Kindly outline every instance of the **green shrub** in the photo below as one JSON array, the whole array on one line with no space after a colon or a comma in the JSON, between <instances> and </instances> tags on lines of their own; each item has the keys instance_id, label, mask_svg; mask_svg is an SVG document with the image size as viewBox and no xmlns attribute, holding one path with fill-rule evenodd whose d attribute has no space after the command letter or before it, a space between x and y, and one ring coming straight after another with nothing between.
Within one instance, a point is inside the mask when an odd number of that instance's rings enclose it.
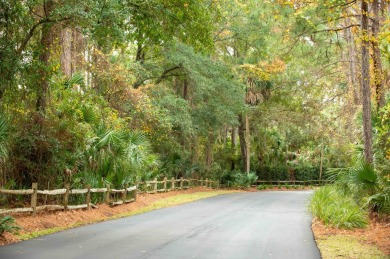
<instances>
[{"instance_id":1,"label":"green shrub","mask_svg":"<svg viewBox=\"0 0 390 259\"><path fill-rule=\"evenodd\" d=\"M235 176L236 174L240 174L240 172L235 170L231 170L229 171L227 170L223 172L220 178L220 181L221 185L225 186L230 187L232 186L235 180Z\"/></svg>"},{"instance_id":2,"label":"green shrub","mask_svg":"<svg viewBox=\"0 0 390 259\"><path fill-rule=\"evenodd\" d=\"M306 167L308 166L298 166L294 168L293 168L295 180L300 181L319 180L320 167L318 166ZM322 178L326 178L326 174L325 176L324 174ZM323 167L323 172L325 172L325 170Z\"/></svg>"},{"instance_id":3,"label":"green shrub","mask_svg":"<svg viewBox=\"0 0 390 259\"><path fill-rule=\"evenodd\" d=\"M367 198L366 206L372 211L377 211L378 213L385 214L390 214L390 186L387 186L381 191Z\"/></svg>"},{"instance_id":4,"label":"green shrub","mask_svg":"<svg viewBox=\"0 0 390 259\"><path fill-rule=\"evenodd\" d=\"M9 216L5 216L1 219L0 220L0 235L1 235L6 232L11 232L11 233L22 228L18 227L20 226L14 225L15 221L15 220L13 217Z\"/></svg>"},{"instance_id":5,"label":"green shrub","mask_svg":"<svg viewBox=\"0 0 390 259\"><path fill-rule=\"evenodd\" d=\"M377 212L383 214L390 214L390 183L384 175L379 173L372 164L367 164L362 161L358 161L353 167L347 168L336 168L328 170L331 176L330 178L340 190L351 195L358 205L366 208L371 212Z\"/></svg>"},{"instance_id":6,"label":"green shrub","mask_svg":"<svg viewBox=\"0 0 390 259\"><path fill-rule=\"evenodd\" d=\"M233 185L234 187L243 188L248 188L253 184L255 183L257 179L257 175L254 173L248 173L250 174L243 173L239 173L234 176L234 180Z\"/></svg>"},{"instance_id":7,"label":"green shrub","mask_svg":"<svg viewBox=\"0 0 390 259\"><path fill-rule=\"evenodd\" d=\"M228 187L245 188L249 188L251 185L255 183L257 179L257 175L254 173L249 173L249 174L241 172L237 170L233 170L231 171L225 171L222 175L220 179L221 184Z\"/></svg>"},{"instance_id":8,"label":"green shrub","mask_svg":"<svg viewBox=\"0 0 390 259\"><path fill-rule=\"evenodd\" d=\"M312 214L319 219L324 222L325 225L330 225L337 228L343 228L347 229L356 228L361 228L367 226L368 222L368 213L359 207L352 198L344 194L337 190L335 186L325 186L316 191L313 196L310 204L309 208Z\"/></svg>"},{"instance_id":9,"label":"green shrub","mask_svg":"<svg viewBox=\"0 0 390 259\"><path fill-rule=\"evenodd\" d=\"M279 166L263 166L256 169L256 173L259 179L267 181L276 181L280 180L281 181L285 181L290 180L290 176L288 172L288 167L285 165L281 165Z\"/></svg>"},{"instance_id":10,"label":"green shrub","mask_svg":"<svg viewBox=\"0 0 390 259\"><path fill-rule=\"evenodd\" d=\"M259 179L267 181L284 181L293 180L302 181L319 180L319 176L320 168L319 166L304 166L300 165L294 166L278 165L270 166L262 166L256 169L256 173ZM327 175L325 167L323 168L323 172L322 179L327 179Z\"/></svg>"}]
</instances>

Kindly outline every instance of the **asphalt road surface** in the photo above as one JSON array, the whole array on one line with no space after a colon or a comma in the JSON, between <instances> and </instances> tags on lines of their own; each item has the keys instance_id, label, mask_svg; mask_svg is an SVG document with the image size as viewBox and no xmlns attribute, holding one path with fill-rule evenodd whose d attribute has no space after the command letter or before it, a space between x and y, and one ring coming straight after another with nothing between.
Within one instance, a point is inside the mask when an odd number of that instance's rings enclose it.
<instances>
[{"instance_id":1,"label":"asphalt road surface","mask_svg":"<svg viewBox=\"0 0 390 259\"><path fill-rule=\"evenodd\" d=\"M80 259L97 258L113 259L122 258L259 258L291 258L308 259L321 258L310 227L311 217L307 212L307 203L312 191L286 191L282 192L261 192L226 194L174 207L162 209L130 217L81 227L6 246L0 248L0 259L17 258L33 258L46 259L76 258Z\"/></svg>"}]
</instances>

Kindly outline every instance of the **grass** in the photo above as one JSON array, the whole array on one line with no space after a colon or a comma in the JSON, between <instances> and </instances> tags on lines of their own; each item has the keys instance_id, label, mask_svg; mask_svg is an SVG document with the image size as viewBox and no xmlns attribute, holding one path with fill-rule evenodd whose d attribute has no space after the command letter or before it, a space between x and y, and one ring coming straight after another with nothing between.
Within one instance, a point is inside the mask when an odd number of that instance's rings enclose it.
<instances>
[{"instance_id":1,"label":"grass","mask_svg":"<svg viewBox=\"0 0 390 259\"><path fill-rule=\"evenodd\" d=\"M362 243L355 237L346 236L342 235L332 235L327 237L316 240L318 246L321 252L322 259L331 259L340 257L354 259L384 259L389 258L384 254L377 248L367 244L362 245Z\"/></svg>"},{"instance_id":2,"label":"grass","mask_svg":"<svg viewBox=\"0 0 390 259\"><path fill-rule=\"evenodd\" d=\"M19 236L21 240L26 240L34 238L45 235L52 234L58 232L75 227L77 226L73 225L72 226L66 227L57 227L41 230L27 233L21 234Z\"/></svg>"},{"instance_id":3,"label":"grass","mask_svg":"<svg viewBox=\"0 0 390 259\"><path fill-rule=\"evenodd\" d=\"M330 225L337 228L351 229L354 228L363 228L367 226L368 222L368 213L359 207L352 198L345 195L340 192L333 186L325 186L316 191L313 196L310 204L309 209L314 216L323 221L325 225Z\"/></svg>"},{"instance_id":4,"label":"grass","mask_svg":"<svg viewBox=\"0 0 390 259\"><path fill-rule=\"evenodd\" d=\"M132 211L120 214L114 215L108 218L104 218L97 220L91 223L103 222L103 221L131 216L144 213L158 209L169 207L186 203L223 194L235 192L236 191L219 190L211 192L200 192L188 194L182 194L162 199L155 202L148 206ZM84 222L79 222L67 226L50 228L27 233L22 234L18 235L21 240L26 240L46 235L51 234L69 229L88 224Z\"/></svg>"}]
</instances>

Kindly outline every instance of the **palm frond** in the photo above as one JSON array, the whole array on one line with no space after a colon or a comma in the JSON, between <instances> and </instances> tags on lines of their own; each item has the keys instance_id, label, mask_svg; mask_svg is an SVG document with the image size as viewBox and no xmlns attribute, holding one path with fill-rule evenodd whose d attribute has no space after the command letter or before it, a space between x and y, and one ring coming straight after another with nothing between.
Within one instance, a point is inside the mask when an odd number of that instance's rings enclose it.
<instances>
[{"instance_id":1,"label":"palm frond","mask_svg":"<svg viewBox=\"0 0 390 259\"><path fill-rule=\"evenodd\" d=\"M373 165L367 163L362 163L356 170L356 174L355 172L354 177L356 184L361 185L364 187L373 189L377 186L378 182L378 177L373 166Z\"/></svg>"},{"instance_id":2,"label":"palm frond","mask_svg":"<svg viewBox=\"0 0 390 259\"><path fill-rule=\"evenodd\" d=\"M84 77L82 73L81 72L77 72L70 77L65 80L64 84L65 88L71 88L76 85L78 85L82 87L85 85L84 82Z\"/></svg>"},{"instance_id":3,"label":"palm frond","mask_svg":"<svg viewBox=\"0 0 390 259\"><path fill-rule=\"evenodd\" d=\"M8 121L4 116L0 115L0 160L1 160L5 159L8 155L8 148L9 134L9 130Z\"/></svg>"}]
</instances>

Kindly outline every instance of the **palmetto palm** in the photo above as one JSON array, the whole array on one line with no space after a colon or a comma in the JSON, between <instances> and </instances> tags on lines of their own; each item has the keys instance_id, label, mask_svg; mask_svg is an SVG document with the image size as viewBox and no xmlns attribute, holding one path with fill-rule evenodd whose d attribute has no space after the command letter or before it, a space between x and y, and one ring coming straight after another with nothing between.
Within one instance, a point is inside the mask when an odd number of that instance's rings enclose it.
<instances>
[{"instance_id":1,"label":"palmetto palm","mask_svg":"<svg viewBox=\"0 0 390 259\"><path fill-rule=\"evenodd\" d=\"M2 116L0 114L0 161L3 161L8 155L8 150L9 132L8 123L6 119Z\"/></svg>"},{"instance_id":2,"label":"palmetto palm","mask_svg":"<svg viewBox=\"0 0 390 259\"><path fill-rule=\"evenodd\" d=\"M372 211L385 212L390 210L390 183L386 179L382 179L375 169L373 165L362 162L358 162L354 167L342 169L330 169L331 178L334 182L337 185L345 192L352 193L358 203L369 208Z\"/></svg>"},{"instance_id":3,"label":"palmetto palm","mask_svg":"<svg viewBox=\"0 0 390 259\"><path fill-rule=\"evenodd\" d=\"M141 170L145 170L157 164L157 157L152 154L150 144L146 137L142 133L136 132L131 132L124 130L107 130L103 128L99 128L97 131L97 136L91 139L90 140L85 155L87 159L86 167L86 171L93 172L97 176L101 178L105 178L105 181L117 185L121 185L128 184Z\"/></svg>"}]
</instances>

